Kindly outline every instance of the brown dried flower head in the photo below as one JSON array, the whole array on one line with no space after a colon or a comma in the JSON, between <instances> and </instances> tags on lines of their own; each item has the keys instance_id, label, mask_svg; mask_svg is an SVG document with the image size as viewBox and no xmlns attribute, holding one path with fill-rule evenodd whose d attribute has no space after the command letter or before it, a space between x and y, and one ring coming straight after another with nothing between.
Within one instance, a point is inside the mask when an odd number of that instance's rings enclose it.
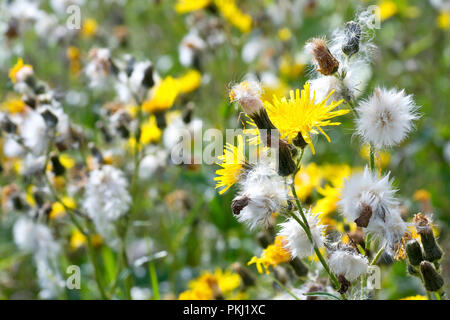
<instances>
[{"instance_id":1,"label":"brown dried flower head","mask_svg":"<svg viewBox=\"0 0 450 320\"><path fill-rule=\"evenodd\" d=\"M321 38L312 38L307 45L307 47L313 55L315 60L319 68L316 70L324 75L330 75L336 72L339 67L339 63L337 59L332 55L327 46L325 39Z\"/></svg>"}]
</instances>

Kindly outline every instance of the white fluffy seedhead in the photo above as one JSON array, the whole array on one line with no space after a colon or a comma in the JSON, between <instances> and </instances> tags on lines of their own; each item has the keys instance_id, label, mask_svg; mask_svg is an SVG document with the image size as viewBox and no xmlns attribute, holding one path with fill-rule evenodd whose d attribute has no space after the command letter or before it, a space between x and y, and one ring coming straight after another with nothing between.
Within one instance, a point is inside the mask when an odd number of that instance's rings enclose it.
<instances>
[{"instance_id":1,"label":"white fluffy seedhead","mask_svg":"<svg viewBox=\"0 0 450 320\"><path fill-rule=\"evenodd\" d=\"M365 142L373 144L378 149L395 146L403 141L414 127L413 121L420 117L417 111L417 107L413 100L412 95L406 95L404 90L399 91L395 89L376 88L373 95L366 100L362 101L356 109L358 113L358 117L356 120L357 132Z\"/></svg>"},{"instance_id":2,"label":"white fluffy seedhead","mask_svg":"<svg viewBox=\"0 0 450 320\"><path fill-rule=\"evenodd\" d=\"M283 181L279 175L270 167L265 163L260 163L254 167L249 171L240 183L241 191L237 197L233 201L233 210L239 222L244 223L252 229L259 225L268 226L271 221L272 214L280 210L288 198L288 194Z\"/></svg>"},{"instance_id":3,"label":"white fluffy seedhead","mask_svg":"<svg viewBox=\"0 0 450 320\"><path fill-rule=\"evenodd\" d=\"M281 228L278 234L279 235L287 238L286 247L290 252L292 257L304 258L313 255L314 249L307 235L304 230L294 218L290 218L285 222L280 224ZM325 241L324 234L325 226L321 224L318 218L318 215L311 212L311 209L305 214L311 231L312 238L316 246L319 248L323 246ZM296 213L300 220L301 220L299 213Z\"/></svg>"},{"instance_id":4,"label":"white fluffy seedhead","mask_svg":"<svg viewBox=\"0 0 450 320\"><path fill-rule=\"evenodd\" d=\"M328 262L330 268L336 275L340 276L344 276L347 280L352 281L356 280L360 275L367 273L369 264L367 258L358 253L354 249L348 248L339 249L331 253Z\"/></svg>"},{"instance_id":5,"label":"white fluffy seedhead","mask_svg":"<svg viewBox=\"0 0 450 320\"><path fill-rule=\"evenodd\" d=\"M393 250L394 246L401 238L406 230L406 224L402 219L400 213L398 200L394 196L396 191L392 187L392 182L389 178L389 173L380 179L366 167L363 173L357 173L350 177L345 183L341 196L341 200L337 203L342 214L350 221L355 221L360 219L365 216L366 230L383 240L388 244L387 251Z\"/></svg>"}]
</instances>

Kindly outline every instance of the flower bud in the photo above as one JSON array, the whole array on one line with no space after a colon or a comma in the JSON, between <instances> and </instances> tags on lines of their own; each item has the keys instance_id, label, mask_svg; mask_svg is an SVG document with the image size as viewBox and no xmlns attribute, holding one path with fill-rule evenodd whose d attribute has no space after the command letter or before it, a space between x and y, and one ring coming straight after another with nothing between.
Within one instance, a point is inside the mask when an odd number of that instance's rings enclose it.
<instances>
[{"instance_id":1,"label":"flower bud","mask_svg":"<svg viewBox=\"0 0 450 320\"><path fill-rule=\"evenodd\" d=\"M444 281L442 277L435 269L432 263L431 263L427 261L423 261L420 265L420 269L425 288L427 290L432 292L437 291L443 287Z\"/></svg>"},{"instance_id":2,"label":"flower bud","mask_svg":"<svg viewBox=\"0 0 450 320\"><path fill-rule=\"evenodd\" d=\"M0 124L0 128L7 133L12 134L13 134L17 132L17 125L10 120L9 117L5 116L1 119Z\"/></svg>"},{"instance_id":3,"label":"flower bud","mask_svg":"<svg viewBox=\"0 0 450 320\"><path fill-rule=\"evenodd\" d=\"M294 269L295 273L298 277L303 277L307 275L308 271L308 269L301 260L297 257L292 260L289 263L292 267Z\"/></svg>"},{"instance_id":4,"label":"flower bud","mask_svg":"<svg viewBox=\"0 0 450 320\"><path fill-rule=\"evenodd\" d=\"M254 285L255 283L255 279L253 275L243 266L239 263L233 263L231 267L235 273L236 272L240 276L242 280L245 287L250 287Z\"/></svg>"},{"instance_id":5,"label":"flower bud","mask_svg":"<svg viewBox=\"0 0 450 320\"><path fill-rule=\"evenodd\" d=\"M55 128L58 122L58 118L49 110L48 109L41 113L41 114L47 126L47 127L52 129Z\"/></svg>"},{"instance_id":6,"label":"flower bud","mask_svg":"<svg viewBox=\"0 0 450 320\"><path fill-rule=\"evenodd\" d=\"M293 173L296 169L296 165L292 157L292 145L288 144L285 140L280 140L279 143L279 162L278 171L279 175L284 177L289 175Z\"/></svg>"},{"instance_id":7,"label":"flower bud","mask_svg":"<svg viewBox=\"0 0 450 320\"><path fill-rule=\"evenodd\" d=\"M354 22L355 21L351 21L346 24L345 29L345 37L344 42L342 47L342 51L349 57L350 57L354 54L355 54L359 51L359 47L361 34L361 29L358 23Z\"/></svg>"},{"instance_id":8,"label":"flower bud","mask_svg":"<svg viewBox=\"0 0 450 320\"><path fill-rule=\"evenodd\" d=\"M52 172L53 172L55 176L60 176L64 174L65 172L65 168L61 163L59 160L59 158L57 155L53 155L50 159L52 164Z\"/></svg>"},{"instance_id":9,"label":"flower bud","mask_svg":"<svg viewBox=\"0 0 450 320\"><path fill-rule=\"evenodd\" d=\"M418 241L414 239L411 239L406 245L406 254L407 252L408 259L411 265L416 266L418 265L424 260L421 247Z\"/></svg>"},{"instance_id":10,"label":"flower bud","mask_svg":"<svg viewBox=\"0 0 450 320\"><path fill-rule=\"evenodd\" d=\"M426 232L421 233L421 239L422 245L424 249L425 255L424 255L426 260L431 262L436 261L441 259L443 254L442 250L438 245L433 234L433 232L430 227L430 231Z\"/></svg>"}]
</instances>

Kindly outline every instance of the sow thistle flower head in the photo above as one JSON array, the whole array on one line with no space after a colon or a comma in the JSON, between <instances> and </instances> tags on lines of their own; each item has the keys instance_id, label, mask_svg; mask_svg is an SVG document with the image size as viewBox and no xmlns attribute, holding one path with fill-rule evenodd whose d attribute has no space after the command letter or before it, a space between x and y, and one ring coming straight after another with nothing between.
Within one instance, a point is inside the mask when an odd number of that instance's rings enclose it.
<instances>
[{"instance_id":1,"label":"sow thistle flower head","mask_svg":"<svg viewBox=\"0 0 450 320\"><path fill-rule=\"evenodd\" d=\"M287 262L291 260L291 256L289 252L284 247L284 242L286 242L286 238L281 236L277 236L273 244L269 245L263 252L260 257L254 256L248 263L248 265L256 264L257 269L260 274L264 273L263 272L263 268L264 266L265 273L269 275L269 266L275 267L280 264Z\"/></svg>"},{"instance_id":2,"label":"sow thistle flower head","mask_svg":"<svg viewBox=\"0 0 450 320\"><path fill-rule=\"evenodd\" d=\"M310 84L306 83L300 94L299 88L295 92L291 90L289 99L284 98L278 99L275 95L272 103L267 101L264 104L270 119L275 126L280 132L280 136L287 139L289 143L293 142L296 138L302 137L305 143L309 145L315 155L315 150L310 135L322 133L330 143L328 135L323 131L322 127L327 126L333 126L340 125L340 122L333 122L329 119L342 115L347 114L349 110L333 110L341 104L343 100L333 102L327 105L327 101L334 91L329 94L322 102L315 103L315 92L311 97Z\"/></svg>"},{"instance_id":3,"label":"sow thistle flower head","mask_svg":"<svg viewBox=\"0 0 450 320\"><path fill-rule=\"evenodd\" d=\"M238 136L238 144L239 145L235 146L229 143L225 146L223 155L218 158L223 162L217 164L223 168L219 169L215 173L219 176L214 178L215 181L217 181L216 188L224 188L218 192L221 194L225 193L228 189L238 181L243 172L245 168L249 166L246 160L244 152L244 141L242 136Z\"/></svg>"}]
</instances>

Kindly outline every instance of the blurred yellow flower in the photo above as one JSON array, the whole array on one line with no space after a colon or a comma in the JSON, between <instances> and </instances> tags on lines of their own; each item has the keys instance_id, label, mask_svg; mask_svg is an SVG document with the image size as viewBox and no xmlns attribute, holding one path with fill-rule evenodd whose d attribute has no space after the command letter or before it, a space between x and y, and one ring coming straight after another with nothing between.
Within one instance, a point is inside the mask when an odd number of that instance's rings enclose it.
<instances>
[{"instance_id":1,"label":"blurred yellow flower","mask_svg":"<svg viewBox=\"0 0 450 320\"><path fill-rule=\"evenodd\" d=\"M315 188L319 186L321 182L322 177L320 169L315 163L309 163L306 167L302 167L299 172L296 176L294 181L295 183L296 192L300 200L303 201L309 196L311 195Z\"/></svg>"},{"instance_id":2,"label":"blurred yellow flower","mask_svg":"<svg viewBox=\"0 0 450 320\"><path fill-rule=\"evenodd\" d=\"M218 268L217 268L214 273L208 272L202 273L197 279L190 281L188 285L189 289L183 292L179 296L178 300L212 300L226 297L241 285L241 279L239 275L228 270L224 271Z\"/></svg>"},{"instance_id":3,"label":"blurred yellow flower","mask_svg":"<svg viewBox=\"0 0 450 320\"><path fill-rule=\"evenodd\" d=\"M155 143L159 142L161 137L162 133L161 129L157 126L156 117L152 115L146 122L142 124L141 128L141 132L140 143L143 144Z\"/></svg>"},{"instance_id":4,"label":"blurred yellow flower","mask_svg":"<svg viewBox=\"0 0 450 320\"><path fill-rule=\"evenodd\" d=\"M263 272L263 266L266 274L269 274L269 266L276 267L278 264L290 261L291 257L289 251L284 248L283 241L285 241L285 238L281 236L277 236L273 244L269 245L263 252L260 257L255 257L257 256L252 257L248 264L249 265L256 264L257 269L260 274L264 273Z\"/></svg>"},{"instance_id":5,"label":"blurred yellow flower","mask_svg":"<svg viewBox=\"0 0 450 320\"><path fill-rule=\"evenodd\" d=\"M89 38L95 35L97 31L98 27L98 24L96 20L92 18L89 18L85 20L82 27L81 33L83 37Z\"/></svg>"},{"instance_id":6,"label":"blurred yellow flower","mask_svg":"<svg viewBox=\"0 0 450 320\"><path fill-rule=\"evenodd\" d=\"M60 154L59 156L59 160L62 165L67 169L70 169L74 167L76 163L74 158L67 154Z\"/></svg>"},{"instance_id":7,"label":"blurred yellow flower","mask_svg":"<svg viewBox=\"0 0 450 320\"><path fill-rule=\"evenodd\" d=\"M220 156L221 163L216 163L223 168L216 170L217 177L213 178L216 182L216 188L224 188L218 192L222 194L225 192L233 185L237 182L241 174L243 169L247 166L246 158L244 152L244 142L243 138L240 134L238 137L238 143L237 147L229 143L225 146L224 151L224 155Z\"/></svg>"},{"instance_id":8,"label":"blurred yellow flower","mask_svg":"<svg viewBox=\"0 0 450 320\"><path fill-rule=\"evenodd\" d=\"M201 76L200 72L196 70L189 70L186 74L176 79L178 83L178 89L180 94L183 94L191 92L198 88L200 86L202 77Z\"/></svg>"},{"instance_id":9,"label":"blurred yellow flower","mask_svg":"<svg viewBox=\"0 0 450 320\"><path fill-rule=\"evenodd\" d=\"M438 27L444 30L449 30L450 28L450 11L441 11L437 18L437 23Z\"/></svg>"},{"instance_id":10,"label":"blurred yellow flower","mask_svg":"<svg viewBox=\"0 0 450 320\"><path fill-rule=\"evenodd\" d=\"M327 101L334 91L331 92L322 102L315 103L315 92L311 97L310 88L310 84L306 83L300 94L299 88L295 92L291 90L289 100L284 97L280 99L274 97L272 103L265 101L264 104L270 119L275 126L280 132L281 137L286 138L290 142L300 134L301 134L304 140L310 147L314 155L315 151L310 135L322 133L330 143L330 139L321 127L325 126L335 126L341 124L338 122L331 122L329 119L346 114L350 111L345 109L331 111L341 104L343 100L337 101L327 104Z\"/></svg>"},{"instance_id":11,"label":"blurred yellow flower","mask_svg":"<svg viewBox=\"0 0 450 320\"><path fill-rule=\"evenodd\" d=\"M202 9L206 7L212 3L212 0L177 0L177 2L175 5L175 10L180 14L181 14L198 10Z\"/></svg>"},{"instance_id":12,"label":"blurred yellow flower","mask_svg":"<svg viewBox=\"0 0 450 320\"><path fill-rule=\"evenodd\" d=\"M415 295L417 296L411 296L400 299L401 300L428 300L428 298L424 296L420 295Z\"/></svg>"},{"instance_id":13,"label":"blurred yellow flower","mask_svg":"<svg viewBox=\"0 0 450 320\"><path fill-rule=\"evenodd\" d=\"M152 98L149 100L143 103L142 107L143 111L151 113L159 112L167 110L171 108L175 101L178 95L179 91L179 82L171 76L165 78L152 89Z\"/></svg>"},{"instance_id":14,"label":"blurred yellow flower","mask_svg":"<svg viewBox=\"0 0 450 320\"><path fill-rule=\"evenodd\" d=\"M398 8L397 4L393 1L389 0L383 0L378 3L378 6L380 10L380 17L382 21L383 21L393 16L398 13Z\"/></svg>"},{"instance_id":15,"label":"blurred yellow flower","mask_svg":"<svg viewBox=\"0 0 450 320\"><path fill-rule=\"evenodd\" d=\"M77 229L72 232L69 243L70 247L72 250L76 250L86 245L87 241L86 236L83 234ZM90 236L93 247L97 247L101 245L103 241L100 235L96 234Z\"/></svg>"},{"instance_id":16,"label":"blurred yellow flower","mask_svg":"<svg viewBox=\"0 0 450 320\"><path fill-rule=\"evenodd\" d=\"M76 209L76 203L74 199L70 197L64 196L66 197L62 197L61 202L54 202L52 205L51 210L49 215L50 219L53 219L61 217L65 215L66 211L66 207L70 209Z\"/></svg>"},{"instance_id":17,"label":"blurred yellow flower","mask_svg":"<svg viewBox=\"0 0 450 320\"><path fill-rule=\"evenodd\" d=\"M242 32L247 34L251 30L252 20L251 16L244 13L238 8L234 0L215 0L215 3L218 9L221 13L228 21Z\"/></svg>"},{"instance_id":18,"label":"blurred yellow flower","mask_svg":"<svg viewBox=\"0 0 450 320\"><path fill-rule=\"evenodd\" d=\"M278 36L281 41L288 41L292 36L292 34L289 28L285 27L278 30Z\"/></svg>"},{"instance_id":19,"label":"blurred yellow flower","mask_svg":"<svg viewBox=\"0 0 450 320\"><path fill-rule=\"evenodd\" d=\"M1 111L5 111L11 113L11 114L20 113L24 111L26 106L25 102L18 98L9 98L1 104L0 109Z\"/></svg>"},{"instance_id":20,"label":"blurred yellow flower","mask_svg":"<svg viewBox=\"0 0 450 320\"><path fill-rule=\"evenodd\" d=\"M431 195L427 190L423 189L420 189L416 191L413 196L414 200L419 201L426 201L431 199Z\"/></svg>"},{"instance_id":21,"label":"blurred yellow flower","mask_svg":"<svg viewBox=\"0 0 450 320\"><path fill-rule=\"evenodd\" d=\"M15 83L17 82L17 75L22 69L27 68L31 70L32 72L33 68L32 66L28 64L24 64L24 63L22 58L19 58L16 63L9 71L9 77L12 82Z\"/></svg>"},{"instance_id":22,"label":"blurred yellow flower","mask_svg":"<svg viewBox=\"0 0 450 320\"><path fill-rule=\"evenodd\" d=\"M279 71L281 75L288 78L293 79L297 78L302 75L306 67L306 64L298 61L290 55L289 54L285 54L280 57L279 66Z\"/></svg>"}]
</instances>

